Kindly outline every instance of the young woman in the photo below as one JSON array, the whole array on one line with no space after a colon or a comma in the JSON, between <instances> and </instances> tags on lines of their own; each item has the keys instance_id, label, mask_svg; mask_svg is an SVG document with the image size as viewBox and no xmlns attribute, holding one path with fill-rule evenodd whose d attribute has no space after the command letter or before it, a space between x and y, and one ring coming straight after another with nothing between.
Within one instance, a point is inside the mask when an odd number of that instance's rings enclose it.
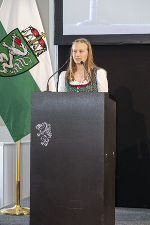
<instances>
[{"instance_id":1,"label":"young woman","mask_svg":"<svg viewBox=\"0 0 150 225\"><path fill-rule=\"evenodd\" d=\"M100 68L95 65L93 61L93 56L92 49L91 45L89 41L83 38L74 41L72 44L70 56L70 60L69 65L67 71L64 71L60 73L58 87L58 92L97 92L95 91L102 92L108 92L108 88L107 73L103 68Z\"/></svg>"}]
</instances>

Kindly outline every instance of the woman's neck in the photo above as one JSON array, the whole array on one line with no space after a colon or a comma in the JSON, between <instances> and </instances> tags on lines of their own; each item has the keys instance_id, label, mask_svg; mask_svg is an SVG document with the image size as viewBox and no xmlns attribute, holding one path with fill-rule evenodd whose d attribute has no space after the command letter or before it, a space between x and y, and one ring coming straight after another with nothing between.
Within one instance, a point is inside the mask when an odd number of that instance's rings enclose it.
<instances>
[{"instance_id":1,"label":"woman's neck","mask_svg":"<svg viewBox=\"0 0 150 225\"><path fill-rule=\"evenodd\" d=\"M76 64L77 68L77 72L83 72L84 74L84 69L83 65L79 64Z\"/></svg>"},{"instance_id":2,"label":"woman's neck","mask_svg":"<svg viewBox=\"0 0 150 225\"><path fill-rule=\"evenodd\" d=\"M74 76L74 79L79 82L83 82L84 80L88 80L87 76L85 72L85 70L83 66L84 65L78 64L77 65L76 63L77 69L73 76Z\"/></svg>"}]
</instances>

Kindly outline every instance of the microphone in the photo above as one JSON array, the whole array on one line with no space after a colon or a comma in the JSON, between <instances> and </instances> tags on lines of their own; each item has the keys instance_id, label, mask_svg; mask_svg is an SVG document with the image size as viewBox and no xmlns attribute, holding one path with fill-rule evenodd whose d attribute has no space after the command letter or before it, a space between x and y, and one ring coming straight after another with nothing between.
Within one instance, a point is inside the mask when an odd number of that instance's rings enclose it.
<instances>
[{"instance_id":1,"label":"microphone","mask_svg":"<svg viewBox=\"0 0 150 225\"><path fill-rule=\"evenodd\" d=\"M91 77L90 72L89 74L84 65L84 64L83 60L82 62L81 60L80 64L83 65L84 69L88 76L89 80L91 80Z\"/></svg>"},{"instance_id":2,"label":"microphone","mask_svg":"<svg viewBox=\"0 0 150 225\"><path fill-rule=\"evenodd\" d=\"M50 76L47 82L47 90L45 91L49 91L49 82L52 77L57 73L68 63L69 59L69 57L64 64L55 72Z\"/></svg>"}]
</instances>

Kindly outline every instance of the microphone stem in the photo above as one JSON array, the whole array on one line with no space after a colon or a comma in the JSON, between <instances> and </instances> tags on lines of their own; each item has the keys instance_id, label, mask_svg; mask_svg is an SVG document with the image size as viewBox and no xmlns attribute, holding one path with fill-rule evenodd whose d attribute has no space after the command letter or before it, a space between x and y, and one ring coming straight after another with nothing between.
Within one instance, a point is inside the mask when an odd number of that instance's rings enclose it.
<instances>
[{"instance_id":1,"label":"microphone stem","mask_svg":"<svg viewBox=\"0 0 150 225\"><path fill-rule=\"evenodd\" d=\"M47 82L47 91L49 91L49 82L52 77L57 73L66 65L69 60L68 58L65 63L54 73L50 76Z\"/></svg>"}]
</instances>

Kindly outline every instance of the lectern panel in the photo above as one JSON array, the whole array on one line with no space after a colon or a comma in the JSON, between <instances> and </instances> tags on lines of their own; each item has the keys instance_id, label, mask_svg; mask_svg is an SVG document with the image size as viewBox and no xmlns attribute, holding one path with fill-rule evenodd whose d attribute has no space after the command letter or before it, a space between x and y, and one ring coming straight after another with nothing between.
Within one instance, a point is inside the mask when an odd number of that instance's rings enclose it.
<instances>
[{"instance_id":1,"label":"lectern panel","mask_svg":"<svg viewBox=\"0 0 150 225\"><path fill-rule=\"evenodd\" d=\"M105 219L105 213L104 200L108 197L104 195L105 153L105 137L104 132L105 128L105 110L107 110L105 106L105 93L54 93L47 92L43 93L33 93L32 97L31 148L31 210L30 225L101 225L106 224ZM114 202L112 202L110 211L114 219ZM109 222L109 225L114 224Z\"/></svg>"}]
</instances>

